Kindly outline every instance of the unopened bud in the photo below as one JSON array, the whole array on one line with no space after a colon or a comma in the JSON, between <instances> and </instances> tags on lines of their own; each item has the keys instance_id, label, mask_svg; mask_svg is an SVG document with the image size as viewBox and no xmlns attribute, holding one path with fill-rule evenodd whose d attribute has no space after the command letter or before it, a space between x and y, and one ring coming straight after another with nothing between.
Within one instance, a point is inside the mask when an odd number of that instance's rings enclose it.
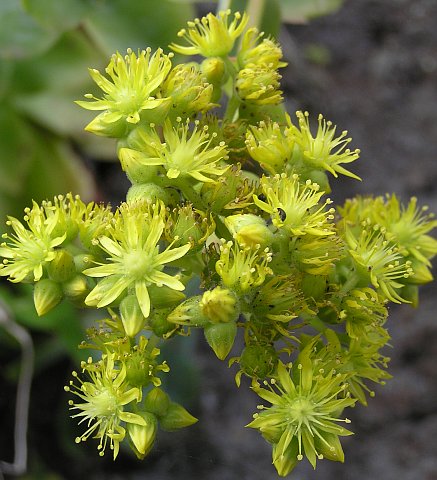
<instances>
[{"instance_id":1,"label":"unopened bud","mask_svg":"<svg viewBox=\"0 0 437 480\"><path fill-rule=\"evenodd\" d=\"M135 295L129 295L120 302L120 313L122 321L123 326L126 333L129 337L133 337L142 330L145 324L145 319L143 315L138 301Z\"/></svg>"},{"instance_id":2,"label":"unopened bud","mask_svg":"<svg viewBox=\"0 0 437 480\"><path fill-rule=\"evenodd\" d=\"M53 260L48 264L47 269L50 278L56 282L63 282L68 280L72 278L76 273L76 269L73 256L69 252L64 249L60 249L55 252L55 256Z\"/></svg>"},{"instance_id":3,"label":"unopened bud","mask_svg":"<svg viewBox=\"0 0 437 480\"><path fill-rule=\"evenodd\" d=\"M158 417L164 417L168 412L170 401L169 396L160 388L157 387L150 390L147 394L144 399L144 407L147 411L152 413Z\"/></svg>"},{"instance_id":4,"label":"unopened bud","mask_svg":"<svg viewBox=\"0 0 437 480\"><path fill-rule=\"evenodd\" d=\"M200 306L200 302L202 297L199 295L188 298L186 301L179 305L168 315L167 320L172 323L182 325L188 325L194 327L203 327L209 324L210 322L209 318L203 313Z\"/></svg>"},{"instance_id":5,"label":"unopened bud","mask_svg":"<svg viewBox=\"0 0 437 480\"><path fill-rule=\"evenodd\" d=\"M127 203L143 202L144 201L151 204L155 203L160 200L167 206L171 201L171 195L163 188L159 186L152 183L144 183L142 184L135 184L130 187L127 193L126 198Z\"/></svg>"},{"instance_id":6,"label":"unopened bud","mask_svg":"<svg viewBox=\"0 0 437 480\"><path fill-rule=\"evenodd\" d=\"M146 155L139 151L128 148L121 148L118 153L121 165L132 184L139 184L151 182L156 176L158 167L145 164L143 161L147 159Z\"/></svg>"},{"instance_id":7,"label":"unopened bud","mask_svg":"<svg viewBox=\"0 0 437 480\"><path fill-rule=\"evenodd\" d=\"M72 278L62 284L62 289L65 296L68 300L78 305L83 305L85 299L88 294L91 290L91 279L82 274L78 274Z\"/></svg>"},{"instance_id":8,"label":"unopened bud","mask_svg":"<svg viewBox=\"0 0 437 480\"><path fill-rule=\"evenodd\" d=\"M256 215L252 214L241 214L237 215L233 215L225 218L225 225L236 240L242 246L256 247L257 245L263 247L270 246L273 239L273 234L267 226L264 220Z\"/></svg>"},{"instance_id":9,"label":"unopened bud","mask_svg":"<svg viewBox=\"0 0 437 480\"><path fill-rule=\"evenodd\" d=\"M47 313L51 310L62 300L63 296L62 289L58 283L50 279L42 279L37 282L34 287L34 304L38 315L41 316Z\"/></svg>"},{"instance_id":10,"label":"unopened bud","mask_svg":"<svg viewBox=\"0 0 437 480\"><path fill-rule=\"evenodd\" d=\"M168 431L173 431L182 428L190 426L198 421L195 417L190 414L186 409L177 403L173 402L170 402L166 415L160 418L160 426L163 430Z\"/></svg>"},{"instance_id":11,"label":"unopened bud","mask_svg":"<svg viewBox=\"0 0 437 480\"><path fill-rule=\"evenodd\" d=\"M217 287L212 290L204 292L204 293L200 302L201 311L212 323L216 323L220 322L225 323L232 321L236 321L239 315L239 310L237 304L237 299L234 293L227 289L221 287Z\"/></svg>"},{"instance_id":12,"label":"unopened bud","mask_svg":"<svg viewBox=\"0 0 437 480\"><path fill-rule=\"evenodd\" d=\"M152 413L146 412L140 412L138 413L144 420L146 425L140 425L133 423L127 423L127 429L134 452L139 459L143 459L150 451L154 443L156 437L158 424L157 419Z\"/></svg>"},{"instance_id":13,"label":"unopened bud","mask_svg":"<svg viewBox=\"0 0 437 480\"><path fill-rule=\"evenodd\" d=\"M204 329L205 338L216 355L220 360L224 360L231 350L234 343L237 331L237 326L235 322L230 322L228 323L219 323L207 325Z\"/></svg>"}]
</instances>

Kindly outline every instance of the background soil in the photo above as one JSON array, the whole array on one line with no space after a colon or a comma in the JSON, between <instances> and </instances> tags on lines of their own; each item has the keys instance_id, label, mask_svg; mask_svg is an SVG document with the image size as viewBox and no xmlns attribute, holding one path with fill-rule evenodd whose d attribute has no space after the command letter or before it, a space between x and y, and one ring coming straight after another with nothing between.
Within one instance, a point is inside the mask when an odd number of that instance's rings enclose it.
<instances>
[{"instance_id":1,"label":"background soil","mask_svg":"<svg viewBox=\"0 0 437 480\"><path fill-rule=\"evenodd\" d=\"M363 182L341 178L341 182L333 182L333 198L338 203L355 194L396 192L406 201L413 195L437 213L437 2L433 0L349 0L339 12L304 25L283 28L281 39L289 66L283 76L288 112L303 108L315 115L321 112L342 130L347 128L354 140L352 145L361 149L361 158L351 169L363 178ZM38 422L33 428L31 443L41 461L58 473L51 478L182 480L193 478L213 480L268 480L278 478L271 463L270 448L256 431L244 428L256 408L257 398L246 386L236 389L232 372L213 356L201 338L194 337L187 354L197 370L180 387L200 422L190 429L172 434L160 434L154 452L141 464L122 454L119 462L97 458L94 444L75 446L68 452L53 444L51 429L54 412L58 418L67 414L65 403L60 412L57 400L40 394L47 386L47 372L44 379L35 378L34 399L43 399L41 404L34 403L31 410L38 412ZM306 461L299 465L291 477L295 480L314 478L326 480L368 480L377 476L386 480L437 480L437 470L437 288L435 284L422 288L419 308L414 310L407 306L392 307L388 324L392 339L390 372L394 377L386 386L376 388L376 395L367 408L360 406L350 412L351 429L357 434L343 441L346 457L345 465L320 461L315 474ZM119 176L119 167L115 165L96 170L101 182L106 185L103 195L115 202L122 199L127 187L125 180ZM50 375L64 378L68 375L69 365L61 364ZM35 474L25 478L48 478Z\"/></svg>"}]
</instances>

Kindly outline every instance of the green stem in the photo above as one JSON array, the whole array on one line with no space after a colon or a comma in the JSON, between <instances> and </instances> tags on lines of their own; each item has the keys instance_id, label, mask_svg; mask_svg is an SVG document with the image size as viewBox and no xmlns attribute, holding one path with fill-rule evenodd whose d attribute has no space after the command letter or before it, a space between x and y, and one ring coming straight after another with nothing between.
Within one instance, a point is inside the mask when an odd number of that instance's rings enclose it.
<instances>
[{"instance_id":1,"label":"green stem","mask_svg":"<svg viewBox=\"0 0 437 480\"><path fill-rule=\"evenodd\" d=\"M232 95L229 100L228 103L224 117L224 120L233 121L235 121L238 117L238 109L240 105L241 102L239 98L234 95Z\"/></svg>"},{"instance_id":2,"label":"green stem","mask_svg":"<svg viewBox=\"0 0 437 480\"><path fill-rule=\"evenodd\" d=\"M193 186L187 179L183 178L178 178L176 183L175 181L175 186L179 188L182 192L185 198L191 202L195 207L200 209L204 211L208 210L208 207L200 195Z\"/></svg>"}]
</instances>

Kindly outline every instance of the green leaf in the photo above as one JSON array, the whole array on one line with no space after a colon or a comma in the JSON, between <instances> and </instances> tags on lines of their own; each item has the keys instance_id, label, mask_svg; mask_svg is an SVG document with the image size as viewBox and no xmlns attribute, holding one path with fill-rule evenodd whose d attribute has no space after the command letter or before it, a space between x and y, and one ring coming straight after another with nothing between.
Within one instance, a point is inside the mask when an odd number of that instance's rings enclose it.
<instances>
[{"instance_id":1,"label":"green leaf","mask_svg":"<svg viewBox=\"0 0 437 480\"><path fill-rule=\"evenodd\" d=\"M282 20L287 23L305 23L310 19L329 14L334 12L340 8L343 4L345 0L280 0L282 15Z\"/></svg>"},{"instance_id":2,"label":"green leaf","mask_svg":"<svg viewBox=\"0 0 437 480\"><path fill-rule=\"evenodd\" d=\"M76 27L90 8L89 1L85 0L22 0L22 4L26 12L30 15L41 25L46 28L60 32L66 30Z\"/></svg>"},{"instance_id":3,"label":"green leaf","mask_svg":"<svg viewBox=\"0 0 437 480\"><path fill-rule=\"evenodd\" d=\"M86 170L81 161L68 143L50 133L35 127L6 104L0 104L0 130L2 134L2 141L0 147L0 231L4 231L4 220L7 215L22 217L24 207L31 205L32 200L40 201L60 193L74 192L83 196L85 201L93 196L94 186L91 174Z\"/></svg>"},{"instance_id":4,"label":"green leaf","mask_svg":"<svg viewBox=\"0 0 437 480\"><path fill-rule=\"evenodd\" d=\"M186 3L174 2L167 0L162 0L158 2L154 0L110 0L102 0L96 4L85 24L85 29L96 45L109 56L115 51L123 52L128 48L137 49L149 46L153 48L161 47L165 48L174 38L178 30L184 26L186 22L196 16L192 5Z\"/></svg>"},{"instance_id":5,"label":"green leaf","mask_svg":"<svg viewBox=\"0 0 437 480\"><path fill-rule=\"evenodd\" d=\"M0 58L21 58L37 54L47 49L56 41L58 34L55 30L48 29L41 25L32 17L24 11L20 0L0 0Z\"/></svg>"}]
</instances>

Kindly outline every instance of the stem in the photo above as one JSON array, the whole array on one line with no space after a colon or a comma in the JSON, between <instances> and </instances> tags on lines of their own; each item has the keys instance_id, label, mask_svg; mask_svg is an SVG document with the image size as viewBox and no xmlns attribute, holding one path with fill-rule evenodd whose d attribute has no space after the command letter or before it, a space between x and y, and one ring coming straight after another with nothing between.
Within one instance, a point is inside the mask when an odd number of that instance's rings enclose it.
<instances>
[{"instance_id":1,"label":"stem","mask_svg":"<svg viewBox=\"0 0 437 480\"><path fill-rule=\"evenodd\" d=\"M216 13L217 11L217 15L220 11L224 11L229 9L230 8L231 0L219 0L218 3Z\"/></svg>"},{"instance_id":2,"label":"stem","mask_svg":"<svg viewBox=\"0 0 437 480\"><path fill-rule=\"evenodd\" d=\"M239 98L234 95L232 95L229 100L227 106L225 114L223 118L226 120L233 122L234 121L238 118L238 109L240 105L241 102Z\"/></svg>"},{"instance_id":3,"label":"stem","mask_svg":"<svg viewBox=\"0 0 437 480\"><path fill-rule=\"evenodd\" d=\"M259 31L266 6L266 0L248 0L247 4L246 11L249 17L249 22L248 27L257 27Z\"/></svg>"},{"instance_id":4,"label":"stem","mask_svg":"<svg viewBox=\"0 0 437 480\"><path fill-rule=\"evenodd\" d=\"M181 190L186 199L187 199L196 207L204 211L208 210L208 207L203 200L200 195L194 188L192 184L186 179L182 178L178 178L176 186Z\"/></svg>"},{"instance_id":5,"label":"stem","mask_svg":"<svg viewBox=\"0 0 437 480\"><path fill-rule=\"evenodd\" d=\"M34 354L33 343L31 337L27 331L13 320L12 315L2 301L0 304L0 323L8 333L12 336L19 342L22 349L22 356L20 376L18 380L15 413L14 438L14 459L13 463L0 461L0 478L2 478L2 473L13 475L21 475L25 473L27 466L27 433L30 393L33 370L34 358Z\"/></svg>"}]
</instances>

